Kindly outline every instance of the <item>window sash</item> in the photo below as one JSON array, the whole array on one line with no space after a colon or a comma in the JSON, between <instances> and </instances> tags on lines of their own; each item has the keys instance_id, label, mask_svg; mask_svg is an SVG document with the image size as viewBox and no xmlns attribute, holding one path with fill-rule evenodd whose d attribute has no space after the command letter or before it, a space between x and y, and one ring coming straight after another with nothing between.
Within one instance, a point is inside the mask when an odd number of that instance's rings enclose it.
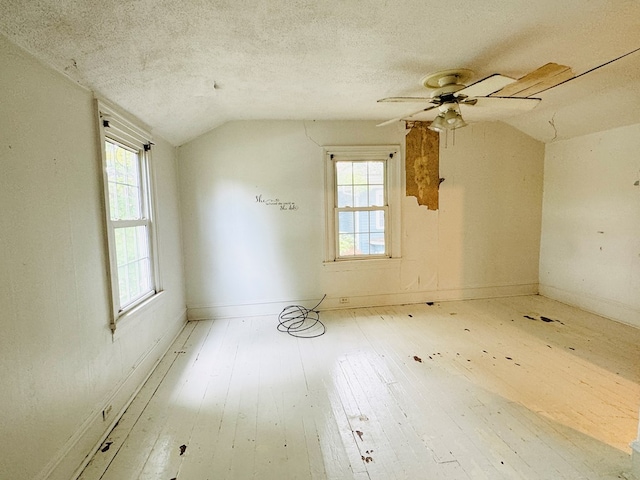
<instances>
[{"instance_id":1,"label":"window sash","mask_svg":"<svg viewBox=\"0 0 640 480\"><path fill-rule=\"evenodd\" d=\"M152 280L152 261L149 240L149 223L145 221L112 222L113 235L115 240L115 259L117 268L119 305L120 311L126 310L128 306L133 305L139 300L155 292Z\"/></svg>"},{"instance_id":2,"label":"window sash","mask_svg":"<svg viewBox=\"0 0 640 480\"><path fill-rule=\"evenodd\" d=\"M385 145L343 146L324 146L325 185L325 265L347 261L382 260L401 258L401 219L402 181L403 177L401 148L399 145L387 144ZM338 179L337 162L352 162L384 162L384 190L382 202L376 197L379 193L372 194L369 198L371 204L358 207L338 202L339 186L345 183L361 186L362 180L351 182ZM340 255L338 209L354 208L362 212L372 214L370 210L362 209L372 209L378 216L370 224L377 229L384 227L384 240L376 243L376 250L369 250L367 255ZM369 183L379 185L380 174L375 181L369 176ZM384 255L378 249L384 243ZM383 205L373 205L381 202Z\"/></svg>"},{"instance_id":3,"label":"window sash","mask_svg":"<svg viewBox=\"0 0 640 480\"><path fill-rule=\"evenodd\" d=\"M361 215L367 212L381 212L384 218L388 218L387 192L388 188L387 167L387 159L378 159L352 157L354 158L333 159L334 175L334 201L335 215L334 219L335 231L335 259L375 258L388 258L388 230L383 223L382 228L376 228L378 224L375 217L370 214ZM352 212L352 231L343 231L340 218L348 218ZM378 202L381 196L382 202ZM360 226L362 223L366 228Z\"/></svg>"},{"instance_id":4,"label":"window sash","mask_svg":"<svg viewBox=\"0 0 640 480\"><path fill-rule=\"evenodd\" d=\"M106 133L105 138L105 148L107 155L108 220L112 245L112 271L117 279L113 282L114 296L118 302L117 312L121 313L154 293L153 269L146 183L148 179L145 174L147 163L147 155L145 151L112 139Z\"/></svg>"},{"instance_id":5,"label":"window sash","mask_svg":"<svg viewBox=\"0 0 640 480\"><path fill-rule=\"evenodd\" d=\"M150 162L150 136L130 123L101 101L97 101L99 116L102 148L106 228L113 311L112 330L114 330L118 320L133 310L142 303L160 291L159 281L152 194L152 172Z\"/></svg>"},{"instance_id":6,"label":"window sash","mask_svg":"<svg viewBox=\"0 0 640 480\"><path fill-rule=\"evenodd\" d=\"M105 147L107 159L107 171L109 202L109 217L111 221L131 220L148 218L148 208L145 171L146 167L146 154L143 149L137 149L117 141L107 136L105 140ZM136 162L133 166L123 165L118 161L116 149L125 154L129 162ZM125 205L120 204L122 199Z\"/></svg>"},{"instance_id":7,"label":"window sash","mask_svg":"<svg viewBox=\"0 0 640 480\"><path fill-rule=\"evenodd\" d=\"M388 206L368 207L356 208L350 207L334 208L335 244L336 259L377 258L388 258L388 230L386 226L389 210ZM347 230L340 227L344 224L340 221L341 214L353 213L352 227ZM365 228L359 225L362 218ZM382 214L382 223L377 217ZM381 247L383 251L376 251ZM369 215L360 215L367 212ZM348 249L351 242L352 248Z\"/></svg>"}]
</instances>

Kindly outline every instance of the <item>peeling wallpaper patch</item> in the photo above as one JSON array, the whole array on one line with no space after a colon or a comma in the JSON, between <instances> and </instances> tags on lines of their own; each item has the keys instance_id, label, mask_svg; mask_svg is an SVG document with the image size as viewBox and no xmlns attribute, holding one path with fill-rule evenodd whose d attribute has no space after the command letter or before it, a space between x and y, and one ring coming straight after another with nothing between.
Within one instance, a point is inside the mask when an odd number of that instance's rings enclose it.
<instances>
[{"instance_id":1,"label":"peeling wallpaper patch","mask_svg":"<svg viewBox=\"0 0 640 480\"><path fill-rule=\"evenodd\" d=\"M424 205L431 210L439 210L439 197L438 192L441 181L439 174L439 134L428 129L429 122L408 122L407 126L411 129L406 137L406 195L416 197L419 205Z\"/></svg>"}]
</instances>

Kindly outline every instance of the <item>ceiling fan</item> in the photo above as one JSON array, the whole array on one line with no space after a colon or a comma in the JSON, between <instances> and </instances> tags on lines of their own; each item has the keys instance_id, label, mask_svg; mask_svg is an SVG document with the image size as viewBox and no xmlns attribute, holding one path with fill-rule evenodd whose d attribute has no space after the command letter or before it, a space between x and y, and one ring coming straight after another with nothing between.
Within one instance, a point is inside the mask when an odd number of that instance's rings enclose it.
<instances>
[{"instance_id":1,"label":"ceiling fan","mask_svg":"<svg viewBox=\"0 0 640 480\"><path fill-rule=\"evenodd\" d=\"M532 109L540 102L541 98L532 98L525 95L514 97L512 93L501 96L489 96L493 94L498 95L509 85L520 81L498 74L493 74L467 86L466 84L473 76L473 71L466 69L452 69L438 72L425 76L421 81L422 85L431 90L429 97L389 97L378 100L378 102L405 102L422 103L426 102L426 106L403 116L386 121L377 126L383 126L401 120L406 119L430 110L438 109L438 114L428 128L438 132L457 129L467 125L462 116L462 109L475 106L496 107L523 111Z\"/></svg>"},{"instance_id":2,"label":"ceiling fan","mask_svg":"<svg viewBox=\"0 0 640 480\"><path fill-rule=\"evenodd\" d=\"M422 85L431 90L429 97L389 97L378 100L378 102L402 102L427 103L422 109L384 122L377 126L383 126L438 108L438 114L428 128L439 132L458 129L467 125L462 116L461 109L476 106L499 107L503 112L504 109L525 111L533 108L542 100L533 96L555 87L574 80L640 51L639 47L631 51L593 67L577 75L573 73L570 67L554 63L548 63L516 80L499 74L491 75L473 83L466 85L473 75L473 71L466 69L457 69L440 71L426 76L421 80Z\"/></svg>"}]
</instances>

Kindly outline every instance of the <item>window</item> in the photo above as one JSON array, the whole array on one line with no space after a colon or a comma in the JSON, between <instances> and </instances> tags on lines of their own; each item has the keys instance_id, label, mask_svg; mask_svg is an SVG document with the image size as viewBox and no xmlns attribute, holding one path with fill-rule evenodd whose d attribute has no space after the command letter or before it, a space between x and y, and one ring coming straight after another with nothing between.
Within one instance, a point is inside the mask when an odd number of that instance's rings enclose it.
<instances>
[{"instance_id":1,"label":"window","mask_svg":"<svg viewBox=\"0 0 640 480\"><path fill-rule=\"evenodd\" d=\"M116 321L158 292L157 264L155 242L155 223L153 219L153 209L150 161L152 144L148 134L127 121L101 102L98 102L99 109L103 165L107 234L113 308L112 328L115 328Z\"/></svg>"},{"instance_id":2,"label":"window","mask_svg":"<svg viewBox=\"0 0 640 480\"><path fill-rule=\"evenodd\" d=\"M329 147L325 149L327 205L327 252L326 261L399 257L400 214L399 209L400 149L396 146L374 146L370 147Z\"/></svg>"}]
</instances>

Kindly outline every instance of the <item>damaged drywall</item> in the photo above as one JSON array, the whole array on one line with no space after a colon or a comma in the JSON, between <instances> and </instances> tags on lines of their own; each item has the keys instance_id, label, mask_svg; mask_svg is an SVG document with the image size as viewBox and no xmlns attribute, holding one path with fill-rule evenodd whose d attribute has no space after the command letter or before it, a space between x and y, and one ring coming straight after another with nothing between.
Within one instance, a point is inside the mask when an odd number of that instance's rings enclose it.
<instances>
[{"instance_id":1,"label":"damaged drywall","mask_svg":"<svg viewBox=\"0 0 640 480\"><path fill-rule=\"evenodd\" d=\"M429 122L407 122L408 133L406 137L406 195L416 197L419 205L424 205L431 210L438 210L439 197L438 193L440 181L439 174L439 134L428 129Z\"/></svg>"}]
</instances>

